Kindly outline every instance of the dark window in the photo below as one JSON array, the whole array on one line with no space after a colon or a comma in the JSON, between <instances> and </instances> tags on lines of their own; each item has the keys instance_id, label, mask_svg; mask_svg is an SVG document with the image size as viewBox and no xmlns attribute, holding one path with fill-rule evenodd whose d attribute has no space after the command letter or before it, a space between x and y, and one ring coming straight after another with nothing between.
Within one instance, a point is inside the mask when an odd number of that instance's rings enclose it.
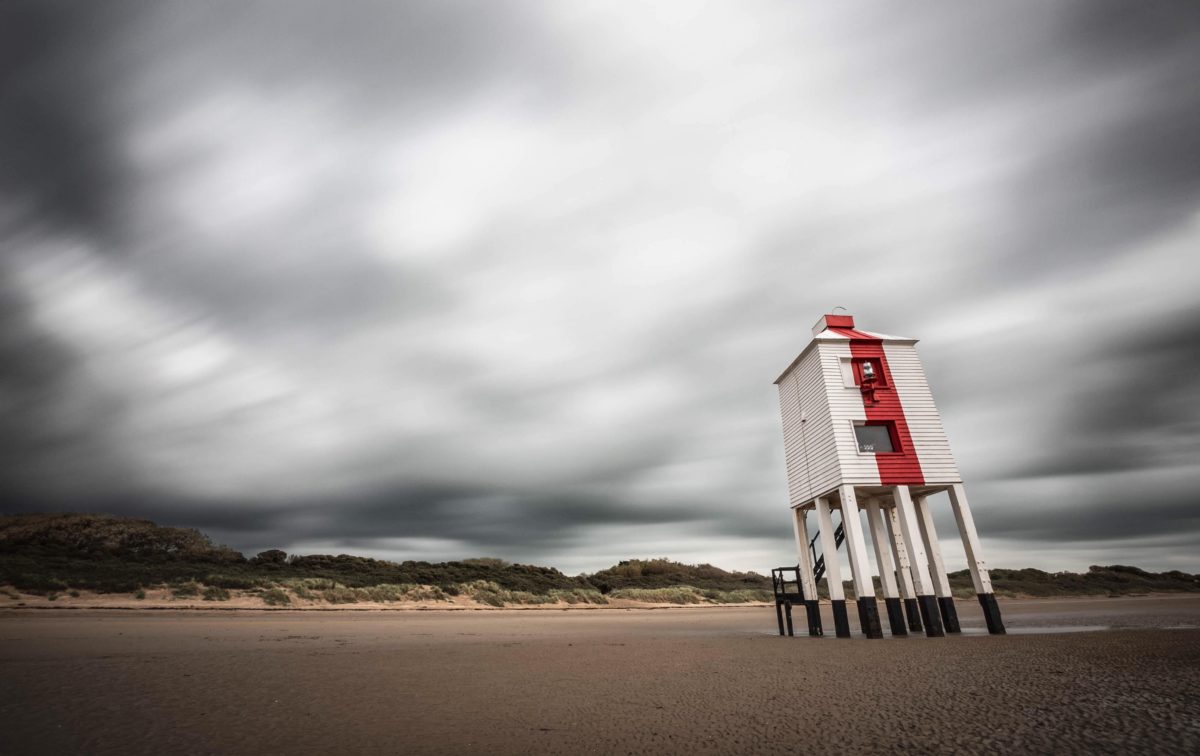
<instances>
[{"instance_id":1,"label":"dark window","mask_svg":"<svg viewBox=\"0 0 1200 756\"><path fill-rule=\"evenodd\" d=\"M890 423L871 423L873 424L856 425L855 430L859 451L866 453L895 452L896 448L893 439L893 435Z\"/></svg>"}]
</instances>

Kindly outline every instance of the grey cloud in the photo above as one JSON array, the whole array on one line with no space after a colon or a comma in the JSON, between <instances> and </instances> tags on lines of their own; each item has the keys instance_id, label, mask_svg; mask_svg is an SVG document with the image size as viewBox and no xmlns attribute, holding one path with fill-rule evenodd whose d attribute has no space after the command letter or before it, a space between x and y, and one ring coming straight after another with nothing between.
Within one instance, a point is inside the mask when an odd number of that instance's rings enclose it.
<instances>
[{"instance_id":1,"label":"grey cloud","mask_svg":"<svg viewBox=\"0 0 1200 756\"><path fill-rule=\"evenodd\" d=\"M0 188L7 196L18 196L39 213L71 226L98 227L108 218L113 184L120 180L120 166L105 140L108 114L99 95L103 88L96 68L81 63L104 55L105 40L120 22L120 14L105 14L93 8L71 8L51 3L10 3L0 9L0 115L0 158L5 169L0 174Z\"/></svg>"},{"instance_id":2,"label":"grey cloud","mask_svg":"<svg viewBox=\"0 0 1200 756\"><path fill-rule=\"evenodd\" d=\"M100 429L122 411L122 398L102 392L74 391L82 364L68 346L29 325L30 310L25 297L8 282L0 282L0 391L0 452L5 460L0 466L0 500L6 508L62 489L64 479L79 477L84 485L104 490L124 487L127 471L119 452L105 447Z\"/></svg>"},{"instance_id":3,"label":"grey cloud","mask_svg":"<svg viewBox=\"0 0 1200 756\"><path fill-rule=\"evenodd\" d=\"M1118 514L1121 495L1090 474L1186 469L1200 436L1194 413L1196 263L1159 247L1186 248L1200 201L1197 13L1183 4L1129 12L1114 4L956 4L931 10L715 7L677 17L553 4L119 4L81 10L53 4L7 4L1 12L0 205L2 397L3 509L107 510L203 528L240 549L322 542L404 558L403 547L441 558L494 554L526 561L604 566L643 534L656 554L730 554L729 567L767 569L748 559L792 560L777 412L770 381L805 344L814 318L835 305L849 306L864 328L916 335L987 537L1043 535L1077 544L1196 527L1175 484L1147 480L1154 502L1140 523ZM1081 493L1069 503L1008 508L1006 498L1052 476L1073 476ZM1132 320L1149 295L1156 323ZM1029 321L1064 302L1061 318ZM1081 371L1064 384L1058 363Z\"/></svg>"},{"instance_id":4,"label":"grey cloud","mask_svg":"<svg viewBox=\"0 0 1200 756\"><path fill-rule=\"evenodd\" d=\"M1081 542L1110 542L1154 536L1194 534L1200 524L1194 497L1185 493L1174 493L1164 497L1160 494L1147 496L1127 495L1113 496L1107 499L1092 499L1085 502L1086 506L1074 509L1050 506L994 508L985 513L977 525L990 533L992 537L1050 542L1076 543ZM1037 489L1031 486L1028 494L1036 500L1039 495Z\"/></svg>"},{"instance_id":5,"label":"grey cloud","mask_svg":"<svg viewBox=\"0 0 1200 756\"><path fill-rule=\"evenodd\" d=\"M1049 43L1060 51L1065 83L1052 94L1068 103L1079 102L1077 113L1062 106L1047 111L1052 117L1072 119L1078 126L1050 140L1012 189L1016 215L1033 219L1016 243L1038 267L1083 260L1093 264L1132 241L1161 234L1186 221L1200 201L1200 137L1191 125L1200 120L1200 94L1190 83L1200 69L1200 55L1194 42L1200 34L1200 10L1185 4L1139 10L1120 3L1077 3L1066 6ZM1056 124L1046 124L1047 131L1057 131Z\"/></svg>"},{"instance_id":6,"label":"grey cloud","mask_svg":"<svg viewBox=\"0 0 1200 756\"><path fill-rule=\"evenodd\" d=\"M326 500L266 509L257 501L202 502L172 499L166 496L148 499L96 497L87 503L98 511L116 511L131 516L151 518L161 523L201 528L221 540L249 551L325 540L347 548L357 545L377 545L405 539L443 539L460 544L446 558L498 553L535 556L542 550L567 548L587 539L588 528L614 523L637 526L669 524L683 528L692 523L701 526L698 532L727 533L724 529L711 529L701 513L690 514L685 506L646 505L631 508L621 502L602 496L540 490L528 491L422 485L406 485L348 497L332 497ZM15 508L19 511L71 509L77 502L43 499L23 499Z\"/></svg>"},{"instance_id":7,"label":"grey cloud","mask_svg":"<svg viewBox=\"0 0 1200 756\"><path fill-rule=\"evenodd\" d=\"M1068 393L1069 403L1051 411L1059 431L1043 445L1043 456L1038 462L1012 471L1012 477L1033 477L1058 474L1093 474L1125 469L1146 469L1195 464L1200 457L1200 386L1195 379L1200 370L1200 312L1190 310L1133 324L1132 334L1095 345L1085 355L1062 366L1074 388Z\"/></svg>"}]
</instances>

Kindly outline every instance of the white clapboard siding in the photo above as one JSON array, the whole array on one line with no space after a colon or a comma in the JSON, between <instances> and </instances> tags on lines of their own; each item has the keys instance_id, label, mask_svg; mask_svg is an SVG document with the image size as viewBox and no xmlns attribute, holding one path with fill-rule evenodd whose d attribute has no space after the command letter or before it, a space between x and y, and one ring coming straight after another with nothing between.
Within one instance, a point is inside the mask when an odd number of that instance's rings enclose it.
<instances>
[{"instance_id":1,"label":"white clapboard siding","mask_svg":"<svg viewBox=\"0 0 1200 756\"><path fill-rule=\"evenodd\" d=\"M839 463L825 391L821 357L818 349L808 349L778 382L783 422L790 499L793 506L801 504L838 485Z\"/></svg>"},{"instance_id":2,"label":"white clapboard siding","mask_svg":"<svg viewBox=\"0 0 1200 756\"><path fill-rule=\"evenodd\" d=\"M803 377L800 383L800 399L809 421L805 424L805 444L807 460L808 484L806 501L837 486L840 473L837 449L833 441L833 433L830 410L825 399L824 380L824 368L819 349L813 349L805 356Z\"/></svg>"},{"instance_id":3,"label":"white clapboard siding","mask_svg":"<svg viewBox=\"0 0 1200 756\"><path fill-rule=\"evenodd\" d=\"M884 342L883 347L895 389L900 399L912 440L926 483L959 483L961 478L915 347L910 344L900 344Z\"/></svg>"},{"instance_id":4,"label":"white clapboard siding","mask_svg":"<svg viewBox=\"0 0 1200 756\"><path fill-rule=\"evenodd\" d=\"M835 442L839 468L838 474L831 487L842 484L876 485L880 483L879 467L873 454L858 454L858 446L853 427L854 423L867 420L861 392L858 387L845 387L840 360L852 358L849 340L833 341L821 340L816 351L821 354L825 392L831 418L833 438Z\"/></svg>"},{"instance_id":5,"label":"white clapboard siding","mask_svg":"<svg viewBox=\"0 0 1200 756\"><path fill-rule=\"evenodd\" d=\"M785 459L789 493L789 498L793 505L802 500L807 487L807 477L804 454L800 407L796 394L797 374L793 371L778 382L779 396L783 425Z\"/></svg>"}]
</instances>

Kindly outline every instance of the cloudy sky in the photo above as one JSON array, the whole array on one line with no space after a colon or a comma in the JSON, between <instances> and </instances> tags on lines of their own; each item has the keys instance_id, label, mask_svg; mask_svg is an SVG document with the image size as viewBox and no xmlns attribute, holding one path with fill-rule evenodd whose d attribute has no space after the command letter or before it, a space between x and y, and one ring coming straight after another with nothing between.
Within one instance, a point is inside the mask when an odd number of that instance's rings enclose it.
<instances>
[{"instance_id":1,"label":"cloudy sky","mask_svg":"<svg viewBox=\"0 0 1200 756\"><path fill-rule=\"evenodd\" d=\"M105 511L200 528L233 547L441 560L486 555L592 572L627 557L665 557L761 571L794 561L774 379L807 342L818 315L842 305L867 329L916 336L993 565L1078 570L1099 562L1200 572L1200 5L1184 2L711 3L681 2L78 3L34 1L0 5L0 501L3 511ZM949 565L963 565L962 548L946 539ZM941 502L941 535L955 535Z\"/></svg>"}]
</instances>

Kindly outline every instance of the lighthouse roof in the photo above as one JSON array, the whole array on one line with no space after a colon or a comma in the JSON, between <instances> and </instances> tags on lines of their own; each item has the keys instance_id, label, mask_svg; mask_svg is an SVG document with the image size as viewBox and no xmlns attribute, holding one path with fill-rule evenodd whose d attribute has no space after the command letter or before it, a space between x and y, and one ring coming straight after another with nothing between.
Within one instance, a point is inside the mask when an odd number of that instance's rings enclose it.
<instances>
[{"instance_id":1,"label":"lighthouse roof","mask_svg":"<svg viewBox=\"0 0 1200 756\"><path fill-rule=\"evenodd\" d=\"M856 329L853 315L826 314L821 317L813 327L813 339L789 365L774 382L778 384L800 361L817 343L826 342L874 341L883 343L916 344L918 340L913 338Z\"/></svg>"}]
</instances>

